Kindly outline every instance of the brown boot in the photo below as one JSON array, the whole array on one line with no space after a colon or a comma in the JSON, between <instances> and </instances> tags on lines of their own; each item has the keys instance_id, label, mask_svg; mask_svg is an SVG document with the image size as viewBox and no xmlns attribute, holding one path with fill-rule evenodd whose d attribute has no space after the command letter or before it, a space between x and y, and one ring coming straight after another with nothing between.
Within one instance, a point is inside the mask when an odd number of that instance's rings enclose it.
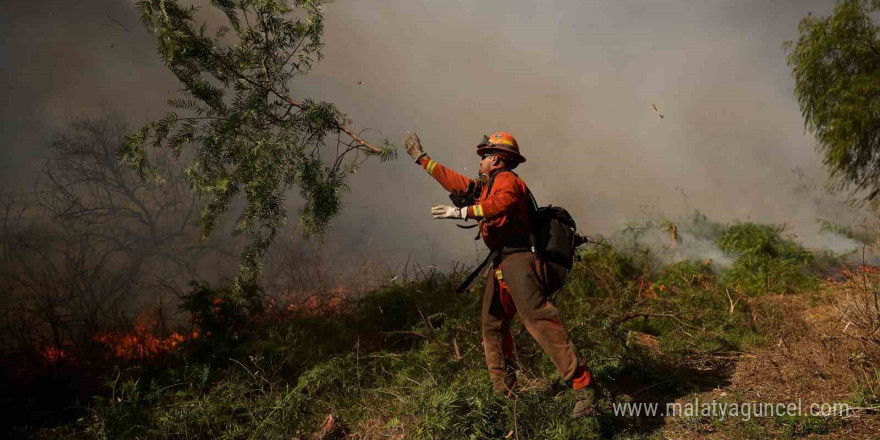
<instances>
[{"instance_id":1,"label":"brown boot","mask_svg":"<svg viewBox=\"0 0 880 440\"><path fill-rule=\"evenodd\" d=\"M492 391L497 394L510 398L514 393L514 391L517 387L518 383L515 374L509 374L504 377L492 377Z\"/></svg>"},{"instance_id":2,"label":"brown boot","mask_svg":"<svg viewBox=\"0 0 880 440\"><path fill-rule=\"evenodd\" d=\"M596 390L595 386L589 386L576 390L574 390L576 402L572 414L572 418L593 417L599 414L595 406L597 402Z\"/></svg>"}]
</instances>

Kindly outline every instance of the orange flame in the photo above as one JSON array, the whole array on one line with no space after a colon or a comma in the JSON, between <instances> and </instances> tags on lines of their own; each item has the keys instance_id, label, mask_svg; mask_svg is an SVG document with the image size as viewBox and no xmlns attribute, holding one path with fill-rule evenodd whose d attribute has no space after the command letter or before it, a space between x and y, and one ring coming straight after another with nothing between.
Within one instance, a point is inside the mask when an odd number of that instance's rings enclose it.
<instances>
[{"instance_id":1,"label":"orange flame","mask_svg":"<svg viewBox=\"0 0 880 440\"><path fill-rule=\"evenodd\" d=\"M54 346L48 346L39 350L43 359L50 363L56 363L62 360L70 358L64 350L53 345Z\"/></svg>"},{"instance_id":2,"label":"orange flame","mask_svg":"<svg viewBox=\"0 0 880 440\"><path fill-rule=\"evenodd\" d=\"M195 331L189 334L175 332L165 337L157 336L153 330L155 326L155 319L149 320L144 313L136 319L135 327L129 332L124 333L114 332L99 332L93 335L91 339L96 342L103 344L109 349L109 356L129 360L151 358L157 355L169 352L186 340L197 338L199 333ZM56 363L62 360L76 362L72 355L62 347L52 345L39 348L41 357L47 362Z\"/></svg>"},{"instance_id":3,"label":"orange flame","mask_svg":"<svg viewBox=\"0 0 880 440\"><path fill-rule=\"evenodd\" d=\"M333 292L337 295L329 296L325 294L316 294L310 295L298 303L290 303L286 308L288 312L315 312L332 311L338 309L342 304L345 294L342 288L337 287Z\"/></svg>"},{"instance_id":4,"label":"orange flame","mask_svg":"<svg viewBox=\"0 0 880 440\"><path fill-rule=\"evenodd\" d=\"M320 313L337 311L342 307L345 300L350 295L350 291L347 287L337 285L328 290L324 289L307 292L300 291L294 292L288 292L276 299L282 305L281 310L291 313L295 312L308 313ZM272 306L277 305L273 298Z\"/></svg>"},{"instance_id":5,"label":"orange flame","mask_svg":"<svg viewBox=\"0 0 880 440\"><path fill-rule=\"evenodd\" d=\"M92 339L107 345L114 357L123 358L128 360L150 358L160 354L169 352L186 340L196 338L199 333L195 331L188 335L175 332L164 338L157 336L147 326L137 325L134 330L128 333L118 333L104 332L96 334Z\"/></svg>"}]
</instances>

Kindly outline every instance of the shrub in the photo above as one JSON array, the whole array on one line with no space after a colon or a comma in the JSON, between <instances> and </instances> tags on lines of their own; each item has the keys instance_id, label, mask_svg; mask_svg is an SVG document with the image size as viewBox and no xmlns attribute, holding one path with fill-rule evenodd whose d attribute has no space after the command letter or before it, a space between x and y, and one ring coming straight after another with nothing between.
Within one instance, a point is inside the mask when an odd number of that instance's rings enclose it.
<instances>
[{"instance_id":1,"label":"shrub","mask_svg":"<svg viewBox=\"0 0 880 440\"><path fill-rule=\"evenodd\" d=\"M738 222L723 229L716 240L716 244L724 251L738 256L733 265L722 274L721 280L723 284L753 295L773 292L785 293L818 287L813 254L791 239L781 236L786 226L780 225L764 225L747 222L742 224Z\"/></svg>"}]
</instances>

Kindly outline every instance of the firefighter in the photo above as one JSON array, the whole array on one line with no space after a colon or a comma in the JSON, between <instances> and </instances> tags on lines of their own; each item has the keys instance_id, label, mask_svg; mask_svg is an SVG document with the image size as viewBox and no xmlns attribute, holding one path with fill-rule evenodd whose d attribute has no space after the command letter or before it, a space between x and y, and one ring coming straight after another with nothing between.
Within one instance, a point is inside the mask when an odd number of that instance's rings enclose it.
<instances>
[{"instance_id":1,"label":"firefighter","mask_svg":"<svg viewBox=\"0 0 880 440\"><path fill-rule=\"evenodd\" d=\"M491 265L482 303L481 323L484 352L493 392L510 396L518 386L512 360L513 342L510 325L514 316L519 315L521 322L550 358L563 378L572 386L577 400L571 417L595 416L596 389L591 373L571 342L555 305L549 301L541 277L541 262L534 253L532 227L529 217L530 198L526 185L512 170L525 161L514 137L507 133L499 132L483 137L476 151L480 158L479 179L470 179L434 161L423 150L415 131L404 140L405 151L450 193L461 194L471 189L474 193L470 204L462 207L441 205L433 205L430 210L434 219L473 219L478 221L481 236L490 251Z\"/></svg>"}]
</instances>

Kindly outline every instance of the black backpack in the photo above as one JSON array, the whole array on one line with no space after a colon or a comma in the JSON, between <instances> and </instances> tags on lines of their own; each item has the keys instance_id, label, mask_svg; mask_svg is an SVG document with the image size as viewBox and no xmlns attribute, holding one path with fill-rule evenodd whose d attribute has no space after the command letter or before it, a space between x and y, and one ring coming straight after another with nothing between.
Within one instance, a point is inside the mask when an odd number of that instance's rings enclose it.
<instances>
[{"instance_id":1,"label":"black backpack","mask_svg":"<svg viewBox=\"0 0 880 440\"><path fill-rule=\"evenodd\" d=\"M529 195L531 201L530 216L533 228L535 251L541 263L538 270L544 272L539 274L544 281L546 294L551 295L557 291L564 285L566 277L572 268L577 248L586 241L583 237L577 234L576 222L565 208L551 205L539 207L530 190Z\"/></svg>"},{"instance_id":2,"label":"black backpack","mask_svg":"<svg viewBox=\"0 0 880 440\"><path fill-rule=\"evenodd\" d=\"M527 188L530 201L529 206L529 215L533 228L534 250L540 262L537 269L544 284L544 289L547 296L552 295L562 287L568 274L572 267L577 247L586 242L585 238L576 233L576 223L567 210L561 207L551 205L539 207L531 191ZM464 198L468 196L472 197L479 194L480 188L470 188L466 193L454 193L449 196L456 205L466 205ZM458 291L466 290L479 272L488 264L493 254L489 254L486 259L465 281ZM509 170L503 170L493 175L488 184L490 193L495 176L502 172L513 172ZM479 239L479 235L474 239Z\"/></svg>"}]
</instances>

